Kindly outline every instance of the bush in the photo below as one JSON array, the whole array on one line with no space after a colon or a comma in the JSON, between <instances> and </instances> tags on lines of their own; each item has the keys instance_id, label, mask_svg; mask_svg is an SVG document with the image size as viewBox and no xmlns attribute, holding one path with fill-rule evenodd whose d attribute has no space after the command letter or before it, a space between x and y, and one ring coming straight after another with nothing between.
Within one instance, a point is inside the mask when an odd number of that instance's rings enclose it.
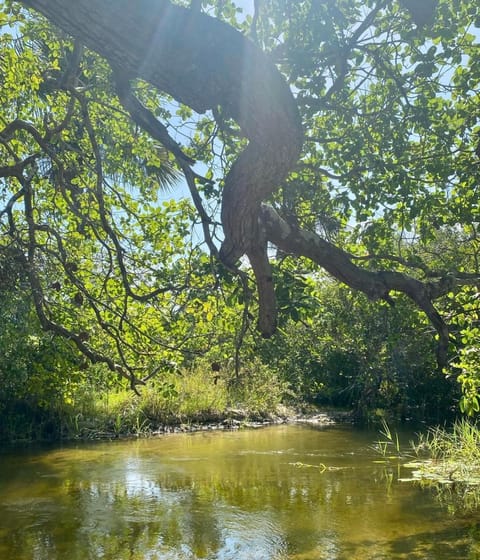
<instances>
[{"instance_id":1,"label":"bush","mask_svg":"<svg viewBox=\"0 0 480 560\"><path fill-rule=\"evenodd\" d=\"M437 371L434 349L434 342L421 314L404 298L399 298L394 307L382 303L372 302L362 295L327 282L318 286L317 301L318 314L300 322L289 321L274 342L267 342L262 345L260 354L263 361L282 373L296 399L303 399L316 404L355 408L359 416L368 417L371 410L382 409L391 415L406 418L442 420L454 410L458 392L453 382Z\"/></svg>"}]
</instances>

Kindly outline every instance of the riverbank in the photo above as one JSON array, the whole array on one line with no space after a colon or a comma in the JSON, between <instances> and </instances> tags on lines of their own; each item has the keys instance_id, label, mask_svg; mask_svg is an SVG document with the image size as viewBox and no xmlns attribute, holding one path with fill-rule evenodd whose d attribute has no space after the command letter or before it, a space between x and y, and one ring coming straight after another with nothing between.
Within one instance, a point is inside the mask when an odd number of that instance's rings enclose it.
<instances>
[{"instance_id":1,"label":"riverbank","mask_svg":"<svg viewBox=\"0 0 480 560\"><path fill-rule=\"evenodd\" d=\"M227 406L223 411L205 411L188 415L171 415L159 414L155 417L141 416L141 408L130 409L128 415L124 408L122 414L105 409L86 415L80 412L75 415L60 415L38 425L38 431L30 430L36 437L18 437L3 441L10 444L25 444L37 442L72 441L104 441L121 439L154 437L175 433L183 433L256 429L272 425L289 424L306 424L316 426L330 426L340 423L353 423L355 419L353 412L334 408L318 408L312 405L305 405L297 407L280 404L272 409L266 410L253 410L243 407L232 408Z\"/></svg>"},{"instance_id":2,"label":"riverbank","mask_svg":"<svg viewBox=\"0 0 480 560\"><path fill-rule=\"evenodd\" d=\"M271 425L288 424L306 424L320 426L327 426L342 423L351 423L355 420L352 411L332 409L319 409L311 405L297 409L290 406L280 405L273 411L253 411L242 408L228 408L221 413L195 415L191 417L172 418L170 422L157 425L151 423L144 425L140 429L126 430L119 430L114 428L103 430L92 426L83 428L71 439L88 440L96 439L103 440L136 437L152 437L174 433L204 432L226 430L255 429Z\"/></svg>"},{"instance_id":3,"label":"riverbank","mask_svg":"<svg viewBox=\"0 0 480 560\"><path fill-rule=\"evenodd\" d=\"M247 411L239 409L234 409L226 410L226 417L212 422L183 422L178 425L167 425L151 432L151 435L159 435L167 433L174 433L223 430L250 429L260 428L268 425L285 424L307 424L321 426L326 426L340 423L353 422L354 418L352 412L340 410L318 410L311 407L310 412L304 412L296 410L290 407L282 406L274 413L269 413L265 415L259 414L252 414Z\"/></svg>"},{"instance_id":4,"label":"riverbank","mask_svg":"<svg viewBox=\"0 0 480 560\"><path fill-rule=\"evenodd\" d=\"M300 422L321 425L352 420L352 413L329 408L319 409L294 396L288 384L260 366L253 372L247 372L232 383L229 376L219 377L206 368L171 375L158 380L153 380L137 394L127 388L108 388L97 391L93 387L82 385L68 394L46 401L31 395L21 399L11 399L0 406L0 441L8 443L23 443L49 441L96 440L116 439L126 437L146 437L167 433L254 428L272 424Z\"/></svg>"},{"instance_id":5,"label":"riverbank","mask_svg":"<svg viewBox=\"0 0 480 560\"><path fill-rule=\"evenodd\" d=\"M41 399L34 394L0 403L0 441L8 443L23 443L49 441L96 440L154 436L166 433L254 428L271 424L306 422L324 425L346 420L345 412L315 408L293 393L289 385L265 367L260 366L251 371L244 370L238 378L232 378L231 372L212 372L211 366L187 371L173 372L151 382L135 393L128 387L106 387L97 391L94 385L81 384L67 394L52 395L50 400Z\"/></svg>"}]
</instances>

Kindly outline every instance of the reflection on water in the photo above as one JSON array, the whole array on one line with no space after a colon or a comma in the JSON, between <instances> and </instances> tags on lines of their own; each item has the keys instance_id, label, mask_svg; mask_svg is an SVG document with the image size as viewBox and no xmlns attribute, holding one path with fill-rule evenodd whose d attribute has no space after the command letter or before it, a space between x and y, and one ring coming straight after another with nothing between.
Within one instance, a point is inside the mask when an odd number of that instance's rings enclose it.
<instances>
[{"instance_id":1,"label":"reflection on water","mask_svg":"<svg viewBox=\"0 0 480 560\"><path fill-rule=\"evenodd\" d=\"M344 427L335 427L321 430L298 426L277 426L251 431L164 436L157 439L83 445L50 450L5 452L0 455L0 560L84 560L88 559L149 560L211 559L226 560L294 560L416 559L420 560L480 559L480 517L454 518L426 492L396 480L402 475L400 466L385 467L374 462L378 458L369 446L377 435Z\"/></svg>"}]
</instances>

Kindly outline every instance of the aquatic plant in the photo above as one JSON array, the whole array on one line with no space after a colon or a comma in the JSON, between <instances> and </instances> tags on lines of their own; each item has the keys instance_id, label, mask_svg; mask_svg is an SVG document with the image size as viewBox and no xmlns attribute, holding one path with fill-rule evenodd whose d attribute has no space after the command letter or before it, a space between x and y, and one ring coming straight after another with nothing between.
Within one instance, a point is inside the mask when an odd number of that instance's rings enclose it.
<instances>
[{"instance_id":1,"label":"aquatic plant","mask_svg":"<svg viewBox=\"0 0 480 560\"><path fill-rule=\"evenodd\" d=\"M392 432L391 428L386 420L382 419L381 425L382 425L380 432L382 439L376 441L373 447L373 449L379 453L383 458L382 462L392 459L398 459L401 457L400 442L399 437L397 432Z\"/></svg>"},{"instance_id":2,"label":"aquatic plant","mask_svg":"<svg viewBox=\"0 0 480 560\"><path fill-rule=\"evenodd\" d=\"M435 490L441 500L446 502L451 510L464 509L477 509L480 505L480 430L477 423L466 419L460 419L455 422L451 429L436 427L430 428L426 434L419 435L417 443L412 447L418 459L405 464L406 468L412 469L411 477L399 479L408 482L412 481Z\"/></svg>"}]
</instances>

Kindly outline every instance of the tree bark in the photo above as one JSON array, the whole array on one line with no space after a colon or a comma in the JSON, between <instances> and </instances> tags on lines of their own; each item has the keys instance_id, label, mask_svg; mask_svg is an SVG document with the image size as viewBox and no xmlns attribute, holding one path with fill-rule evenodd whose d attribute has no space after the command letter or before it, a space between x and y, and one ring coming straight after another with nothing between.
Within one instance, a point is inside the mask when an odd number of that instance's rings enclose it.
<instances>
[{"instance_id":1,"label":"tree bark","mask_svg":"<svg viewBox=\"0 0 480 560\"><path fill-rule=\"evenodd\" d=\"M445 364L449 330L431 302L443 292L439 284L424 283L397 272L374 272L360 268L353 263L352 256L325 241L314 233L300 230L287 223L270 207L260 204L280 185L299 157L302 143L302 128L296 103L287 84L271 60L256 45L230 26L197 11L177 6L165 0L20 0L23 5L37 10L62 29L105 58L123 79L142 78L200 113L221 107L223 117L235 119L249 144L233 164L225 179L221 214L225 234L219 257L229 266L245 253L249 256L258 287L260 310L259 327L266 336L275 330L276 310L272 276L267 254L267 239L286 252L308 257L324 268L337 279L375 299L382 298L391 302L389 291L400 291L409 296L427 315L439 334L439 363Z\"/></svg>"},{"instance_id":2,"label":"tree bark","mask_svg":"<svg viewBox=\"0 0 480 560\"><path fill-rule=\"evenodd\" d=\"M275 328L275 310L270 307L274 299L270 268L265 248L259 242L260 234L258 222L260 203L277 189L299 157L303 133L296 103L284 79L266 54L234 28L204 14L175 5L165 0L22 0L23 5L38 10L52 22L104 57L118 71L128 78L142 78L200 113L221 107L223 115L236 121L249 144L234 163L225 178L221 213L224 237L219 257L228 265L233 265L245 252L249 257L258 283L261 317L259 323L265 335L270 335Z\"/></svg>"},{"instance_id":3,"label":"tree bark","mask_svg":"<svg viewBox=\"0 0 480 560\"><path fill-rule=\"evenodd\" d=\"M441 367L446 366L449 341L449 328L431 301L446 294L454 287L451 281L447 282L442 278L435 282L423 282L402 273L394 271L372 271L359 267L352 262L352 255L333 245L311 231L302 230L283 220L273 208L267 205L262 205L261 219L264 226L267 238L285 253L297 256L305 256L323 268L333 276L355 290L361 291L374 301L382 299L393 305L390 295L391 291L401 292L409 297L426 315L438 333L439 341L437 345L437 362Z\"/></svg>"},{"instance_id":4,"label":"tree bark","mask_svg":"<svg viewBox=\"0 0 480 560\"><path fill-rule=\"evenodd\" d=\"M115 68L120 70L130 78L142 78L200 113L221 107L224 116L235 120L249 141L249 146L240 156L225 179L222 216L226 239L222 253L226 260L233 262L241 256L252 241L253 226L260 202L278 187L298 158L302 140L302 130L296 103L285 81L269 58L253 43L232 27L206 15L173 4L165 0L23 0L23 4L39 11L51 21L101 55Z\"/></svg>"}]
</instances>

